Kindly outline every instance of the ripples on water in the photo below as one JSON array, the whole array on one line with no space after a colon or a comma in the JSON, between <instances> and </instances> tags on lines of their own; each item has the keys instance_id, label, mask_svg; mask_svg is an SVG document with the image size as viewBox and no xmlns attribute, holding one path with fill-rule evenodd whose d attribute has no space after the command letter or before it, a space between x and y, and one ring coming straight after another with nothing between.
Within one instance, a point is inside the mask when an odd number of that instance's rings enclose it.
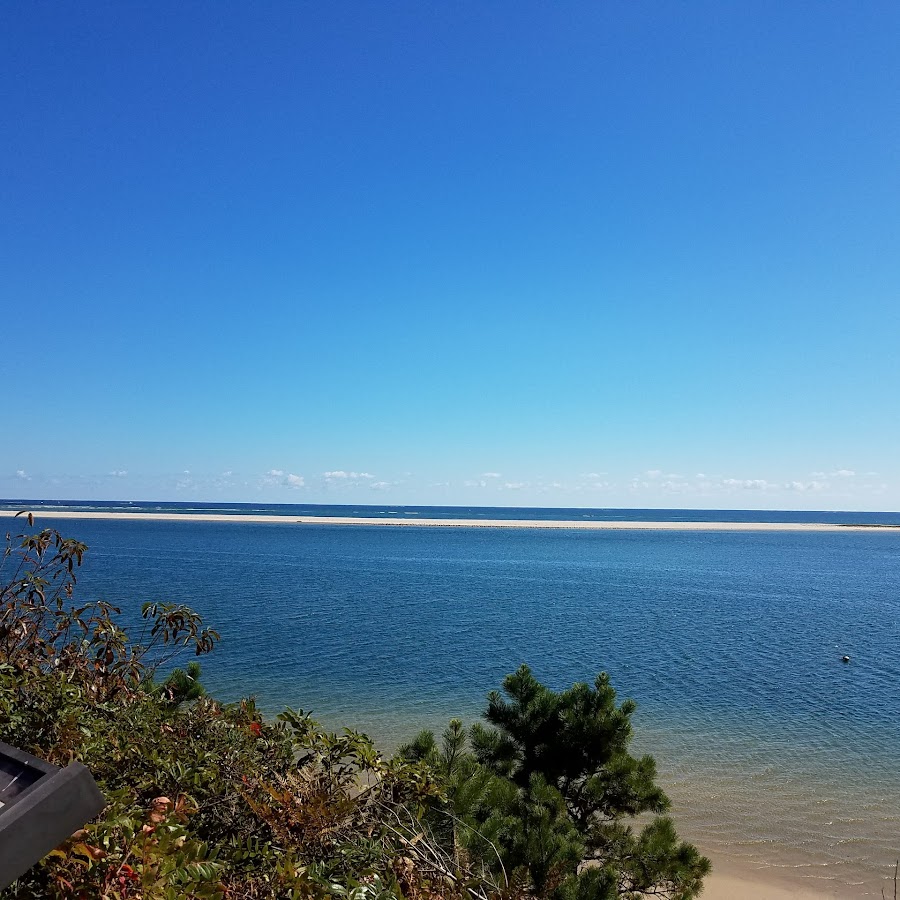
<instances>
[{"instance_id":1,"label":"ripples on water","mask_svg":"<svg viewBox=\"0 0 900 900\"><path fill-rule=\"evenodd\" d=\"M898 692L900 633L900 536L887 533L566 532L507 529L414 529L175 522L64 521L61 529L91 545L82 579L85 594L118 600L134 611L142 599L165 598L191 603L222 632L222 647L204 663L206 682L227 699L253 693L268 711L289 705L311 709L327 724L360 726L388 747L423 726L440 728L450 716L477 717L486 693L523 660L554 688L609 670L621 694L638 700L637 745L655 754L682 831L709 853L740 857L757 866L796 867L803 876L841 886L840 896L880 896L881 882L900 850L900 711Z\"/></svg>"}]
</instances>

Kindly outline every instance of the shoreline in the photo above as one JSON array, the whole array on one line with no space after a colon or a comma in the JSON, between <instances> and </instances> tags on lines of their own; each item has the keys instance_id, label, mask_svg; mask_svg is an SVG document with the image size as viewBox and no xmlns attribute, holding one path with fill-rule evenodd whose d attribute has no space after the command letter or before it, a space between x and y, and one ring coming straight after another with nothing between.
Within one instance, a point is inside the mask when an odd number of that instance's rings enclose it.
<instances>
[{"instance_id":1,"label":"shoreline","mask_svg":"<svg viewBox=\"0 0 900 900\"><path fill-rule=\"evenodd\" d=\"M256 514L110 512L99 511L46 510L39 509L35 518L86 520L94 519L174 522L179 521L216 523L362 526L456 528L495 528L593 530L638 530L716 532L724 531L747 532L889 532L900 533L900 525L882 524L725 522L678 522L674 521L654 522L643 521L511 520L396 518L332 517L324 516L291 516ZM0 517L13 520L17 514L12 511L0 511Z\"/></svg>"}]
</instances>

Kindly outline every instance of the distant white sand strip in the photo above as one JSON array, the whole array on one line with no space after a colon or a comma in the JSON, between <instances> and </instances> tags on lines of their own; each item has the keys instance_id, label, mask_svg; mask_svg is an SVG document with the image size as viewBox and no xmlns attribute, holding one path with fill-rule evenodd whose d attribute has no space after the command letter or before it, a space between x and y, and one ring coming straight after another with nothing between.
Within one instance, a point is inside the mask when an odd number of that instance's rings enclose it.
<instances>
[{"instance_id":1,"label":"distant white sand strip","mask_svg":"<svg viewBox=\"0 0 900 900\"><path fill-rule=\"evenodd\" d=\"M790 532L883 532L900 533L900 525L850 525L815 523L707 522L671 521L662 522L585 520L581 521L556 520L552 521L518 520L396 518L372 518L262 515L195 513L188 514L170 513L155 513L55 511L38 508L35 512L36 519L64 519L87 520L91 519L239 523L408 527L506 528L588 530L724 531L749 532L783 531ZM0 515L10 519L16 513L3 511Z\"/></svg>"}]
</instances>

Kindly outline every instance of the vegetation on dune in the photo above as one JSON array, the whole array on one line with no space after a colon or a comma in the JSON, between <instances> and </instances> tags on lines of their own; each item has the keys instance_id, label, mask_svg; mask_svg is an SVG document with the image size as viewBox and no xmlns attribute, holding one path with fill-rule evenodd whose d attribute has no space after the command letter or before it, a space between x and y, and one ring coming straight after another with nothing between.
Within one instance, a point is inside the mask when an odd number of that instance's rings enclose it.
<instances>
[{"instance_id":1,"label":"vegetation on dune","mask_svg":"<svg viewBox=\"0 0 900 900\"><path fill-rule=\"evenodd\" d=\"M180 653L210 653L218 638L187 606L153 603L142 607L144 628L125 631L117 608L102 602L74 602L76 575L87 547L50 530L8 538L0 570L0 734L5 741L62 766L77 758L91 769L107 800L106 810L2 894L6 898L70 898L74 900L173 900L179 898L336 898L340 900L464 900L607 900L653 896L682 900L697 896L710 865L692 846L678 841L651 758L630 756L632 702L619 703L606 675L557 693L539 683L525 665L505 680L502 693L490 694L484 724L468 730L452 721L439 742L426 731L386 759L363 733L328 733L306 713L287 710L274 721L265 721L251 700L225 705L204 693L197 662L172 670ZM650 813L650 823L635 831L631 818Z\"/></svg>"}]
</instances>

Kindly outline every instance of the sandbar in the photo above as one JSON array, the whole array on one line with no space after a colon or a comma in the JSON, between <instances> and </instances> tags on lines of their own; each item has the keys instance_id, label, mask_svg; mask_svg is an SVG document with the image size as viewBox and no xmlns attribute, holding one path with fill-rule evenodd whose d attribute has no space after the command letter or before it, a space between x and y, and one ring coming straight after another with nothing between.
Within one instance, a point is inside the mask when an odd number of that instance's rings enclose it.
<instances>
[{"instance_id":1,"label":"sandbar","mask_svg":"<svg viewBox=\"0 0 900 900\"><path fill-rule=\"evenodd\" d=\"M657 522L626 520L526 520L440 519L415 517L393 518L381 518L247 514L93 511L55 510L38 508L34 515L42 519L65 519L86 520L91 519L201 522L351 526L474 528L509 528L532 529L677 531L712 532L885 532L900 533L900 525L874 524L801 523L663 521ZM16 514L12 511L0 511L0 516L11 518Z\"/></svg>"}]
</instances>

